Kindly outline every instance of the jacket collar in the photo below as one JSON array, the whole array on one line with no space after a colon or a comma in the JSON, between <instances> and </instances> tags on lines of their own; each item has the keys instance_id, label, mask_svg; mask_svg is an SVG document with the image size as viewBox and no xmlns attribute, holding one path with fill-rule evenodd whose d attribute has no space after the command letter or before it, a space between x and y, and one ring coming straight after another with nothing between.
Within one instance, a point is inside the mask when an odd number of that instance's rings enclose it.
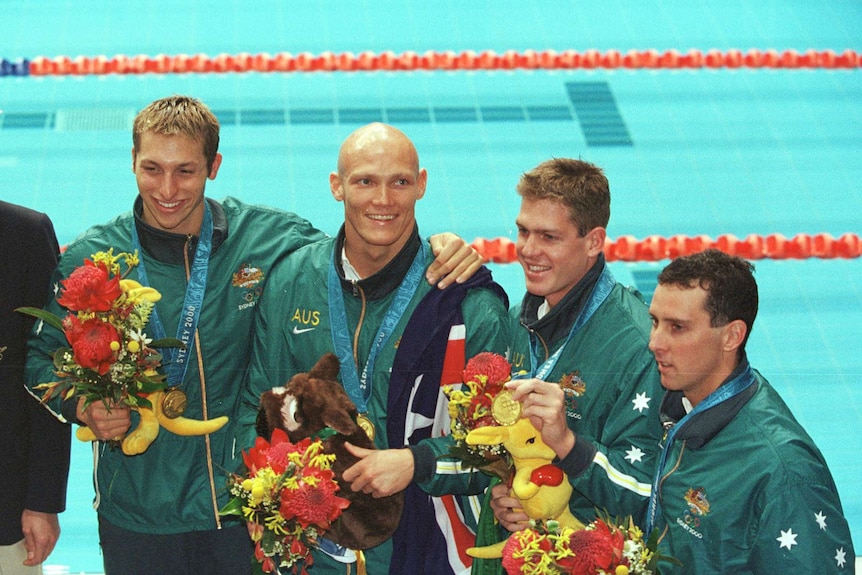
<instances>
[{"instance_id":1,"label":"jacket collar","mask_svg":"<svg viewBox=\"0 0 862 575\"><path fill-rule=\"evenodd\" d=\"M729 424L756 392L758 388L757 381L740 393L689 419L676 433L675 438L681 440L686 440L689 448L698 449L710 442L717 434ZM660 413L661 421L665 429L670 429L687 414L682 402L684 395L682 391L667 391L662 401ZM748 360L746 356L722 384L723 385L734 379L748 367Z\"/></svg>"},{"instance_id":2,"label":"jacket collar","mask_svg":"<svg viewBox=\"0 0 862 575\"><path fill-rule=\"evenodd\" d=\"M184 234L177 234L158 229L145 223L142 218L143 203L139 195L135 201L133 209L134 219L142 249L149 255L158 261L174 265L184 265L184 253L188 242L189 260L192 263L197 247L198 237ZM228 223L223 207L216 200L205 198L211 210L213 219L213 238L212 252L214 253L228 236Z\"/></svg>"},{"instance_id":3,"label":"jacket collar","mask_svg":"<svg viewBox=\"0 0 862 575\"><path fill-rule=\"evenodd\" d=\"M606 265L604 255L600 254L596 262L579 282L573 286L557 305L552 308L544 317L538 320L538 309L544 302L544 298L527 292L523 298L520 319L520 323L530 331L535 333L545 342L549 349L553 347L556 342L568 336L581 311L584 307Z\"/></svg>"},{"instance_id":4,"label":"jacket collar","mask_svg":"<svg viewBox=\"0 0 862 575\"><path fill-rule=\"evenodd\" d=\"M421 246L421 241L418 231L418 225L414 225L413 232L405 245L396 256L379 271L373 275L358 281L345 279L342 264L342 254L345 237L343 224L336 238L335 251L335 267L343 288L356 296L358 287L363 291L367 300L375 300L383 298L400 286Z\"/></svg>"}]
</instances>

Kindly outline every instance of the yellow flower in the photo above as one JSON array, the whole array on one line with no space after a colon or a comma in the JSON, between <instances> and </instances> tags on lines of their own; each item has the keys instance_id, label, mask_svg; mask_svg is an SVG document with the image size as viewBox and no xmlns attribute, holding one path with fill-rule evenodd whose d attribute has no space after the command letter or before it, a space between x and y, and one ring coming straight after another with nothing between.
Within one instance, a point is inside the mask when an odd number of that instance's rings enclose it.
<instances>
[{"instance_id":1,"label":"yellow flower","mask_svg":"<svg viewBox=\"0 0 862 575\"><path fill-rule=\"evenodd\" d=\"M315 467L319 469L330 469L332 464L336 458L335 454L327 454L323 453L313 455L310 462L309 466Z\"/></svg>"},{"instance_id":2,"label":"yellow flower","mask_svg":"<svg viewBox=\"0 0 862 575\"><path fill-rule=\"evenodd\" d=\"M127 343L127 350L131 353L135 353L139 352L141 347L139 343L136 341L132 340Z\"/></svg>"},{"instance_id":3,"label":"yellow flower","mask_svg":"<svg viewBox=\"0 0 862 575\"><path fill-rule=\"evenodd\" d=\"M121 347L119 342L117 341L111 341L109 345L110 345L110 349L113 351L119 351L120 347Z\"/></svg>"},{"instance_id":4,"label":"yellow flower","mask_svg":"<svg viewBox=\"0 0 862 575\"><path fill-rule=\"evenodd\" d=\"M266 487L262 479L258 478L259 479L252 483L251 495L252 501L255 505L263 501L266 494Z\"/></svg>"},{"instance_id":5,"label":"yellow flower","mask_svg":"<svg viewBox=\"0 0 862 575\"><path fill-rule=\"evenodd\" d=\"M124 253L120 255L124 256L126 265L130 268L137 266L140 262L137 249L132 253Z\"/></svg>"},{"instance_id":6,"label":"yellow flower","mask_svg":"<svg viewBox=\"0 0 862 575\"><path fill-rule=\"evenodd\" d=\"M266 527L278 535L282 535L287 533L284 527L284 519L279 512L273 515L266 518L265 521Z\"/></svg>"}]
</instances>

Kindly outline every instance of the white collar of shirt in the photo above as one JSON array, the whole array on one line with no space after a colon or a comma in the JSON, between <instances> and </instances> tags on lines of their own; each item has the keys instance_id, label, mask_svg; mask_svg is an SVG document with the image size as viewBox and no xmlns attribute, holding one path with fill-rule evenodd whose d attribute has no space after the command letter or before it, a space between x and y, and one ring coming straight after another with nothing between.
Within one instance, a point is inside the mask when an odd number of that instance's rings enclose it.
<instances>
[{"instance_id":1,"label":"white collar of shirt","mask_svg":"<svg viewBox=\"0 0 862 575\"><path fill-rule=\"evenodd\" d=\"M541 319L550 311L551 307L548 303L546 298L543 303L538 307L537 312L537 320Z\"/></svg>"},{"instance_id":2,"label":"white collar of shirt","mask_svg":"<svg viewBox=\"0 0 862 575\"><path fill-rule=\"evenodd\" d=\"M686 414L690 413L694 407L688 399L689 398L683 397L682 400L682 404L685 410Z\"/></svg>"},{"instance_id":3,"label":"white collar of shirt","mask_svg":"<svg viewBox=\"0 0 862 575\"><path fill-rule=\"evenodd\" d=\"M344 248L342 248L342 267L344 274L345 279L352 281L358 281L363 280L353 266L350 263L347 257L346 252Z\"/></svg>"}]
</instances>

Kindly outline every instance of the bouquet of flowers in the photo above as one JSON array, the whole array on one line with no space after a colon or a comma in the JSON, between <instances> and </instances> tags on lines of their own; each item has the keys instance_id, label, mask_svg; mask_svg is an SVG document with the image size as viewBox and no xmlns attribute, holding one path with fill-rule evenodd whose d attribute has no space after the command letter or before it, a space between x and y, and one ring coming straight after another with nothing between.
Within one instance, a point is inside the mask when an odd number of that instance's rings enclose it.
<instances>
[{"instance_id":1,"label":"bouquet of flowers","mask_svg":"<svg viewBox=\"0 0 862 575\"><path fill-rule=\"evenodd\" d=\"M349 501L336 495L339 488L331 467L336 455L325 454L321 438L306 438L292 445L283 429L274 429L271 443L258 436L254 447L242 454L247 470L247 475L233 475L229 487L232 498L221 510L221 515L240 515L249 525L254 543L257 573L279 573L278 568L292 569L293 573L307 575L307 567L312 564L311 548L318 546L318 540L349 505Z\"/></svg>"},{"instance_id":2,"label":"bouquet of flowers","mask_svg":"<svg viewBox=\"0 0 862 575\"><path fill-rule=\"evenodd\" d=\"M511 534L503 551L503 567L509 575L653 575L658 561L680 562L656 552L658 535L657 531L646 541L640 528L633 523L632 517L611 519L607 514L601 515L582 530L562 528L554 521L532 521L530 528Z\"/></svg>"},{"instance_id":3,"label":"bouquet of flowers","mask_svg":"<svg viewBox=\"0 0 862 575\"><path fill-rule=\"evenodd\" d=\"M166 388L165 377L157 371L163 356L154 348L183 346L177 339L169 338L152 341L144 332L154 305L162 297L157 290L124 278L139 262L137 252L116 254L110 249L106 252L96 252L63 281L57 302L69 311L63 319L47 311L36 308L18 308L19 312L34 316L63 332L70 347L62 347L55 352L53 359L58 381L39 384L35 389L44 390L42 400L47 401L57 396L68 399L74 396L84 396L86 405L102 400L107 406L152 407L146 395ZM121 270L121 260L125 265L125 271Z\"/></svg>"},{"instance_id":4,"label":"bouquet of flowers","mask_svg":"<svg viewBox=\"0 0 862 575\"><path fill-rule=\"evenodd\" d=\"M512 465L511 457L502 445L488 446L478 445L474 446L466 444L465 440L469 432L480 427L497 425L492 412L493 401L504 389L503 385L511 379L511 365L503 356L489 352L484 352L475 356L468 361L463 374L464 387L455 390L452 386L444 386L444 392L448 400L451 432L456 444L450 448L450 453L467 465L498 476L505 481L511 475Z\"/></svg>"}]
</instances>

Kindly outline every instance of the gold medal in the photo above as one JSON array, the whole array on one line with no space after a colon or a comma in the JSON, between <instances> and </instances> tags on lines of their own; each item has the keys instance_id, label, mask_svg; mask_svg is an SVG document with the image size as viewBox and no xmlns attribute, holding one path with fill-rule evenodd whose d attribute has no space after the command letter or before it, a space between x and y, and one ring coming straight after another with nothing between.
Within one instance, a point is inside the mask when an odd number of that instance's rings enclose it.
<instances>
[{"instance_id":1,"label":"gold medal","mask_svg":"<svg viewBox=\"0 0 862 575\"><path fill-rule=\"evenodd\" d=\"M187 398L184 392L176 388L171 388L166 390L162 403L162 411L164 415L170 419L177 418L183 414L187 406Z\"/></svg>"},{"instance_id":2,"label":"gold medal","mask_svg":"<svg viewBox=\"0 0 862 575\"><path fill-rule=\"evenodd\" d=\"M521 403L512 399L512 393L504 390L495 396L492 402L491 411L492 417L499 425L506 426L514 425L521 418Z\"/></svg>"},{"instance_id":3,"label":"gold medal","mask_svg":"<svg viewBox=\"0 0 862 575\"><path fill-rule=\"evenodd\" d=\"M375 436L375 430L374 425L370 419L364 414L359 414L357 417L357 425L365 432L369 439L373 441Z\"/></svg>"}]
</instances>

